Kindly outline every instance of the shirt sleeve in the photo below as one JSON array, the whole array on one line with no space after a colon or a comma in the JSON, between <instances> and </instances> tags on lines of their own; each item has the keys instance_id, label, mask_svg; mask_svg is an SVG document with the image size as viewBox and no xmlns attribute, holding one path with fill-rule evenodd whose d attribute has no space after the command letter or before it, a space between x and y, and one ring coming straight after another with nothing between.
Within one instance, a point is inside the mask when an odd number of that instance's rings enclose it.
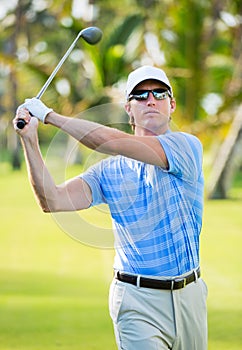
<instances>
[{"instance_id":1,"label":"shirt sleeve","mask_svg":"<svg viewBox=\"0 0 242 350\"><path fill-rule=\"evenodd\" d=\"M200 177L202 170L202 147L201 143L198 138L192 135L186 133L178 132L173 132L162 135L157 136L165 152L168 161L169 167L167 171L184 180L191 182L195 182Z\"/></svg>"},{"instance_id":2,"label":"shirt sleeve","mask_svg":"<svg viewBox=\"0 0 242 350\"><path fill-rule=\"evenodd\" d=\"M91 206L97 205L99 204L106 203L106 201L103 195L102 189L100 184L101 182L101 177L103 165L102 161L92 166L86 171L82 174L80 174L80 178L82 178L89 186L91 190L92 194L92 201Z\"/></svg>"}]
</instances>

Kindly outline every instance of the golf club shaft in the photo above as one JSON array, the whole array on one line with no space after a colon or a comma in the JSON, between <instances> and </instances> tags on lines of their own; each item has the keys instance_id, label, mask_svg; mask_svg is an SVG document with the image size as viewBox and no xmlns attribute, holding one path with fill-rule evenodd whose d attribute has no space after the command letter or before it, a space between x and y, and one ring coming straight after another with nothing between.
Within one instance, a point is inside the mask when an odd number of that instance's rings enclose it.
<instances>
[{"instance_id":1,"label":"golf club shaft","mask_svg":"<svg viewBox=\"0 0 242 350\"><path fill-rule=\"evenodd\" d=\"M79 39L81 37L90 44L95 44L101 39L102 33L99 28L95 27L90 27L80 31L75 39L72 43L69 48L64 55L43 86L35 98L40 99L50 84L61 67L75 46L76 43ZM19 129L23 129L26 124L26 122L22 119L21 119L17 122L17 126Z\"/></svg>"},{"instance_id":2,"label":"golf club shaft","mask_svg":"<svg viewBox=\"0 0 242 350\"><path fill-rule=\"evenodd\" d=\"M61 67L75 46L77 41L78 41L82 33L82 30L77 36L64 55L47 80L39 92L36 96L37 99L40 99L50 84Z\"/></svg>"},{"instance_id":3,"label":"golf club shaft","mask_svg":"<svg viewBox=\"0 0 242 350\"><path fill-rule=\"evenodd\" d=\"M75 46L82 33L82 31L80 31L75 39L72 43L69 48L64 55L47 80L41 89L36 96L37 99L40 99L50 84L61 67ZM19 129L23 129L26 124L26 122L22 119L21 119L17 122L17 126Z\"/></svg>"}]
</instances>

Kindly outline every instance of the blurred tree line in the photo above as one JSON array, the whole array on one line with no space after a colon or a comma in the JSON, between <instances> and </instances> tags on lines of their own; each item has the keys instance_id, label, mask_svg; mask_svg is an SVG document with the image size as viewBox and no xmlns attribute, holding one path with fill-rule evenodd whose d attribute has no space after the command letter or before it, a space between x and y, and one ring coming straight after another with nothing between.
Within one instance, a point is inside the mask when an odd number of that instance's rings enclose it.
<instances>
[{"instance_id":1,"label":"blurred tree line","mask_svg":"<svg viewBox=\"0 0 242 350\"><path fill-rule=\"evenodd\" d=\"M172 83L178 107L174 119L179 128L191 132L200 136L205 145L211 145L215 139L219 144L223 139L242 99L241 79L242 75L242 2L238 0L116 0L1 0L0 11L0 144L1 151L0 161L7 157L15 169L21 166L19 141L13 130L11 121L15 113L16 107L27 98L36 95L80 30L93 24L103 30L103 39L97 46L90 46L82 40L73 51L49 87L42 100L62 114L75 116L82 111L98 105L124 101L125 80L129 72L134 68L144 64L149 64L161 67L166 71ZM40 126L40 139L42 143L49 141L53 134L53 129ZM97 115L95 120L103 122L102 117Z\"/></svg>"}]
</instances>

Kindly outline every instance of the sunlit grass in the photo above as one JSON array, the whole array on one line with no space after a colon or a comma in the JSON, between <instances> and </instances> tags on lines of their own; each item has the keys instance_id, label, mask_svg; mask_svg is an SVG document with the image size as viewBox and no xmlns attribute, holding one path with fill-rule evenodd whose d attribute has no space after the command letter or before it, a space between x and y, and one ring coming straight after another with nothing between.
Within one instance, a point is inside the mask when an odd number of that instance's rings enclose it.
<instances>
[{"instance_id":1,"label":"sunlit grass","mask_svg":"<svg viewBox=\"0 0 242 350\"><path fill-rule=\"evenodd\" d=\"M223 200L221 201L208 201L205 206L204 223L201 241L202 245L201 250L203 274L209 288L208 304L209 338L209 350L238 350L242 348L242 278L241 274L242 258L241 252L242 242L242 200Z\"/></svg>"},{"instance_id":2,"label":"sunlit grass","mask_svg":"<svg viewBox=\"0 0 242 350\"><path fill-rule=\"evenodd\" d=\"M108 313L108 290L112 275L112 267L113 251L109 249L93 248L72 239L60 229L51 215L42 213L35 201L33 194L29 186L25 170L12 173L7 165L0 164L0 191L1 195L0 210L1 214L0 259L0 346L1 350L48 350L61 349L65 350L96 349L116 349L111 322ZM242 277L241 273L242 259L241 253L242 241L242 199L238 199L222 201L205 201L204 223L201 239L201 263L203 276L209 287L208 307L209 325L209 350L238 350L242 348ZM85 220L94 226L96 221L97 236L99 232L99 225L109 228L110 222L102 213L87 211ZM241 191L240 179L236 179L237 194ZM76 172L77 168L70 170L70 175Z\"/></svg>"}]
</instances>

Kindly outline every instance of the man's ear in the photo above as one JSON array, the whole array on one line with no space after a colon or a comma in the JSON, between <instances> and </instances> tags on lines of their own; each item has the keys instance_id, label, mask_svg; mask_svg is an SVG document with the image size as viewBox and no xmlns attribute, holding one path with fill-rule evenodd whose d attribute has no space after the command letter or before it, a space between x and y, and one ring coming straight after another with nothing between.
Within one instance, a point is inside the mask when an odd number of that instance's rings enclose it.
<instances>
[{"instance_id":1,"label":"man's ear","mask_svg":"<svg viewBox=\"0 0 242 350\"><path fill-rule=\"evenodd\" d=\"M171 108L170 112L173 113L175 111L176 107L176 103L175 99L171 99L170 104Z\"/></svg>"},{"instance_id":2,"label":"man's ear","mask_svg":"<svg viewBox=\"0 0 242 350\"><path fill-rule=\"evenodd\" d=\"M131 111L131 107L129 102L126 102L125 107L125 109L129 116L130 116Z\"/></svg>"},{"instance_id":3,"label":"man's ear","mask_svg":"<svg viewBox=\"0 0 242 350\"><path fill-rule=\"evenodd\" d=\"M131 126L133 132L135 129L134 117L132 113L130 104L128 101L125 105L125 109L127 113L129 116L129 123Z\"/></svg>"}]
</instances>

